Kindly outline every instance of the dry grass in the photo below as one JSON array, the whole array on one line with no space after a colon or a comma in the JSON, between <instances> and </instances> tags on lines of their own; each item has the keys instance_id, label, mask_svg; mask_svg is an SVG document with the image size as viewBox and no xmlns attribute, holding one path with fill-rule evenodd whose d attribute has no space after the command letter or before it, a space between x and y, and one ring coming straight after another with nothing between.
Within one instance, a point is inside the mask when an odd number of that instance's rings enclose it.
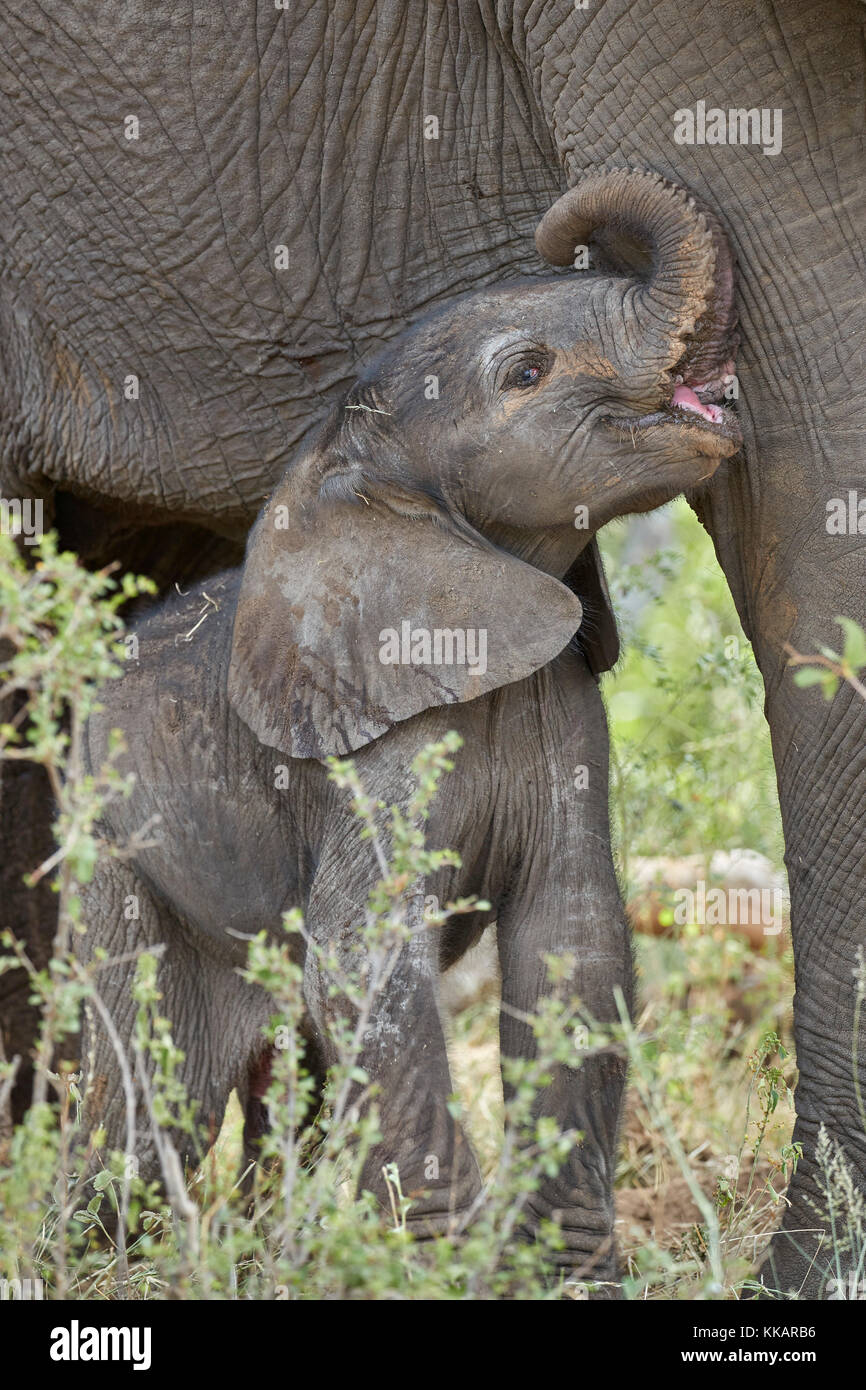
<instances>
[{"instance_id":1,"label":"dry grass","mask_svg":"<svg viewBox=\"0 0 866 1390\"><path fill-rule=\"evenodd\" d=\"M793 1057L767 1056L760 1047L767 1032L776 1033L791 1053L792 955L755 956L728 932L704 930L677 940L639 938L636 956L642 1008L636 1021L650 1075L649 1088L629 1088L622 1130L616 1192L618 1239L634 1297L690 1298L696 1296L706 1271L702 1218L686 1177L658 1122L662 1112L672 1121L692 1179L718 1208L724 1258L731 1285L747 1277L781 1216L786 1179L782 1155L791 1138L793 1111L784 1087L775 1110L767 1116L762 1101L769 1066L779 1066L788 1085L794 1082ZM486 1176L494 1170L501 1132L503 1109L497 1028L498 1000L489 997L455 1016L449 1041L453 1076L466 1113L466 1123Z\"/></svg>"}]
</instances>

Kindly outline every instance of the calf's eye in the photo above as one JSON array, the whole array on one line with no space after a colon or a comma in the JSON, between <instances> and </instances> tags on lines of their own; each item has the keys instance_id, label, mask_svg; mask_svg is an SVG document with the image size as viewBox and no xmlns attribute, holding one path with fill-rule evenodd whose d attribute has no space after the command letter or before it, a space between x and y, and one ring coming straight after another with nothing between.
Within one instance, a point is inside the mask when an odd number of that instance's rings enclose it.
<instances>
[{"instance_id":1,"label":"calf's eye","mask_svg":"<svg viewBox=\"0 0 866 1390\"><path fill-rule=\"evenodd\" d=\"M509 371L503 384L504 389L526 389L535 386L547 373L549 369L549 363L546 359L538 357L524 359L513 366Z\"/></svg>"}]
</instances>

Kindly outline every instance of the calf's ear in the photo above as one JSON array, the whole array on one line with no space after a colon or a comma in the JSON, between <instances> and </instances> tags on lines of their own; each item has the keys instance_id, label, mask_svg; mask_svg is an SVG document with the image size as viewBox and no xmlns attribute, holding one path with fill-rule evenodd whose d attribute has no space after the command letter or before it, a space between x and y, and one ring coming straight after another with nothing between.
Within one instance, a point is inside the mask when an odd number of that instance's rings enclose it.
<instances>
[{"instance_id":1,"label":"calf's ear","mask_svg":"<svg viewBox=\"0 0 866 1390\"><path fill-rule=\"evenodd\" d=\"M584 616L579 637L579 644L595 677L614 667L619 658L620 648L618 632L598 543L594 537L573 563L563 581L581 600Z\"/></svg>"},{"instance_id":2,"label":"calf's ear","mask_svg":"<svg viewBox=\"0 0 866 1390\"><path fill-rule=\"evenodd\" d=\"M555 658L570 642L581 622L582 606L576 595L556 579L489 545L463 521L450 519L430 500L377 488L367 496L359 483L330 490L322 484L323 468L313 460L287 473L251 533L234 622L228 686L231 705L262 742L296 758L349 754L425 709L466 701L531 674Z\"/></svg>"}]
</instances>

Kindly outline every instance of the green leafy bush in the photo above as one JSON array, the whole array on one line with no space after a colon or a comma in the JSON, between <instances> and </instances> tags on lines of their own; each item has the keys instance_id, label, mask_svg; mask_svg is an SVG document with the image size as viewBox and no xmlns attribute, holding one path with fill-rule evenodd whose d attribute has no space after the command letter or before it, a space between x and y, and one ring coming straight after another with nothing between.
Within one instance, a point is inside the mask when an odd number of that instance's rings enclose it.
<instances>
[{"instance_id":1,"label":"green leafy bush","mask_svg":"<svg viewBox=\"0 0 866 1390\"><path fill-rule=\"evenodd\" d=\"M373 990L387 988L390 962L409 931L436 929L438 916L421 921L423 877L453 852L427 850L423 824L438 786L459 751L455 737L424 751L414 765L414 792L405 808L371 803L350 762L334 762L330 774L355 807L359 835L376 838L382 873L371 897L356 971L327 956L320 961L346 1008L324 1106L318 1111L298 1029L303 983L283 938L262 936L251 943L246 978L271 992L275 1057L268 1100L272 1122L257 1170L241 1180L240 1109L235 1102L210 1156L195 1173L183 1173L168 1130L197 1124L180 1080L182 1056L162 1015L155 957L141 953L134 988L138 1017L133 1056L118 1059L128 1085L142 1092L163 1165L164 1184L148 1187L138 1178L134 1153L103 1154L104 1135L82 1130L80 1078L65 1055L83 999L99 1011L99 961L84 971L72 948L83 923L77 890L110 847L100 841L97 821L107 801L128 791L111 762L95 776L84 774L79 736L100 684L121 671L122 605L152 588L142 579L87 573L47 537L29 569L10 540L0 536L0 707L14 711L0 729L0 758L32 758L45 766L58 798L57 850L45 867L60 894L60 930L52 965L36 973L10 932L5 933L6 967L27 967L46 1019L37 1059L37 1102L12 1137L0 1142L0 1278L41 1279L48 1297L454 1299L583 1297L586 1289L564 1289L547 1273L547 1255L561 1243L553 1223L534 1247L513 1239L527 1195L576 1138L532 1117L532 1099L558 1062L575 1060L572 1034L580 1003L558 991L533 1020L539 1057L509 1067L516 1098L505 1108L497 1072L496 1002L490 999L452 1020L450 1047L460 1085L453 1101L477 1144L488 1186L473 1220L428 1243L410 1240L399 1170L387 1170L390 1210L355 1190L363 1159L379 1136L375 1094L360 1066L360 1041ZM626 1297L730 1298L743 1287L784 1200L784 1185L799 1156L791 1142L790 956L750 957L740 940L687 925L668 940L640 939L637 958L644 996L637 1019L591 1035L591 1047L618 1047L630 1056L632 1078L617 1177ZM668 551L625 566L626 528L614 528L604 540L616 603L638 592L648 600L625 629L625 659L605 683L613 741L613 816L625 883L628 854L705 853L735 845L760 850L779 864L781 835L759 677L707 539L686 507L676 505ZM863 1218L840 1155L825 1143L826 1200L838 1234L840 1270L864 1259ZM686 1203L677 1219L628 1214L677 1191ZM855 678L862 652L846 628L845 649L833 678ZM0 1064L0 1111L12 1072L12 1061ZM289 914L286 933L304 932L301 916ZM371 1103L364 1113L348 1100L361 1090ZM547 965L562 981L565 962Z\"/></svg>"}]
</instances>

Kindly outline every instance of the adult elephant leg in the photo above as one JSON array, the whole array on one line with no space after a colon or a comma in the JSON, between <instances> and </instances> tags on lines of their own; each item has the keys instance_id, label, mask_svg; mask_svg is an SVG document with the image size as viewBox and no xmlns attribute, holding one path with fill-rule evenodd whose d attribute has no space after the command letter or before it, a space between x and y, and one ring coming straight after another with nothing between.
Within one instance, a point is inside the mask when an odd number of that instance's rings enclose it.
<instances>
[{"instance_id":1,"label":"adult elephant leg","mask_svg":"<svg viewBox=\"0 0 866 1390\"><path fill-rule=\"evenodd\" d=\"M861 1098L866 1095L866 1037L856 1036L858 952L866 948L866 904L864 900L864 854L866 847L866 753L863 736L866 703L844 682L829 705L815 688L803 689L793 683L785 643L805 655L842 644L835 616L842 613L866 627L865 539L860 534L829 534L827 503L836 495L848 505L848 483L866 475L841 435L830 455L837 471L852 469L848 477L816 477L812 503L764 484L759 528L749 514L746 463L734 461L720 487L713 487L698 508L711 530L763 674L785 836L796 974L794 1021L798 1070L795 1139L803 1144L803 1156L788 1190L789 1207L762 1271L765 1285L817 1297L833 1291L829 1283L857 1266L857 1251L835 1251L825 1175L818 1156L822 1125L831 1144L840 1146L856 1190L866 1191L866 1119ZM800 440L787 440L788 461L799 460ZM844 1213L837 1214L836 1240L846 1224Z\"/></svg>"},{"instance_id":2,"label":"adult elephant leg","mask_svg":"<svg viewBox=\"0 0 866 1390\"><path fill-rule=\"evenodd\" d=\"M382 1170L389 1163L397 1166L403 1193L413 1201L406 1224L415 1236L426 1237L458 1228L477 1199L481 1186L480 1172L468 1140L448 1107L453 1092L443 1031L437 1004L438 934L421 926L397 951L397 959L381 991L370 991L369 1017L363 1030L358 1063L378 1090L381 1138L366 1157L358 1188L373 1191L386 1209L390 1204ZM321 860L305 917L310 937L321 946L335 945L342 972L357 972L364 959L353 947L363 928L368 885L358 874L355 889L346 884L345 841L341 839L338 854ZM307 952L304 993L329 1065L338 1059L333 1045L334 1029L348 1019L357 1027L358 1016L343 994L330 995L331 980L313 949ZM375 950L365 959L374 965ZM359 1096L355 1086L349 1104Z\"/></svg>"},{"instance_id":3,"label":"adult elephant leg","mask_svg":"<svg viewBox=\"0 0 866 1390\"><path fill-rule=\"evenodd\" d=\"M55 811L53 795L44 768L32 762L0 762L0 928L10 931L25 946L29 959L38 971L44 969L50 960L57 921L57 897L52 891L49 876L30 887L24 879L49 858L56 846L51 830ZM19 1124L32 1099L34 1052L39 1034L40 1010L30 1002L30 980L23 968L0 974L0 1042L5 1060L19 1059L8 1119ZM10 697L0 709L0 722L10 721L14 713L14 697ZM77 1056L77 1045L68 1039L64 1056Z\"/></svg>"},{"instance_id":4,"label":"adult elephant leg","mask_svg":"<svg viewBox=\"0 0 866 1390\"><path fill-rule=\"evenodd\" d=\"M568 186L607 163L648 168L694 191L726 224L737 259L741 347L736 358L745 453L718 470L701 505L764 678L785 832L797 974L795 1017L800 1077L796 1100L805 1157L791 1186L785 1232L774 1247L775 1271L784 1284L817 1292L823 1280L812 1255L821 1238L792 1232L827 1228L807 1202L820 1199L814 1153L821 1119L847 1151L856 1185L866 1191L866 1156L853 1075L853 952L863 939L866 835L862 811L866 785L860 706L848 690L826 707L817 693L792 688L785 672L785 640L804 652L838 644L837 613L866 623L866 574L861 533L827 536L827 503L854 490L866 497L866 408L862 388L862 344L866 338L863 235L866 213L862 122L866 8L843 0L826 0L818 29L805 27L795 0L755 6L748 0L727 0L724 23L707 32L703 5L664 0L642 7L627 0L609 0L580 12L567 0L550 0L542 6L507 6L513 36L540 109L546 113ZM684 114L711 109L772 122L778 140L679 141L675 131Z\"/></svg>"},{"instance_id":5,"label":"adult elephant leg","mask_svg":"<svg viewBox=\"0 0 866 1390\"><path fill-rule=\"evenodd\" d=\"M535 1038L525 1019L551 991L544 958L571 956L575 965L567 984L567 995L578 997L585 1015L602 1025L619 1021L615 992L619 987L630 1009L632 1000L631 945L611 859L608 817L608 737L600 695L586 672L586 691L572 701L582 718L561 764L569 774L555 771L534 789L539 802L534 812L545 827L543 853L536 849L521 867L497 926L502 979L501 1050L503 1058L535 1056ZM540 1187L526 1200L524 1233L531 1236L542 1221L554 1217L560 1225L566 1245L557 1258L577 1279L600 1282L600 1296L617 1296L618 1265L614 1239L614 1183L617 1141L626 1071L624 1058L608 1049L580 1058L576 1047L576 1065L556 1067L552 1084L538 1095L534 1113L553 1116L561 1130L574 1129L581 1135L557 1173L542 1177ZM572 768L586 766L588 785L577 790ZM520 839L532 845L534 837L528 827L521 828ZM507 1100L511 1089L503 1080Z\"/></svg>"},{"instance_id":6,"label":"adult elephant leg","mask_svg":"<svg viewBox=\"0 0 866 1390\"><path fill-rule=\"evenodd\" d=\"M29 958L37 969L44 969L50 959L57 919L57 900L47 879L29 888L23 878L47 859L55 848L52 832L53 798L44 770L33 763L4 764L0 773L0 928L12 930L14 937L25 944ZM18 969L0 975L0 1038L6 1060L20 1059L11 1098L11 1122L19 1124L31 1101L33 1082L33 1056L39 1032L40 1015L38 1007L30 1002L30 979L26 971ZM70 1044L64 1055L76 1056L76 1045Z\"/></svg>"},{"instance_id":7,"label":"adult elephant leg","mask_svg":"<svg viewBox=\"0 0 866 1390\"><path fill-rule=\"evenodd\" d=\"M793 170L783 170L764 216L733 210L741 264L740 322L743 341L738 361L744 454L723 465L698 502L762 672L784 829L796 974L794 1020L798 1070L795 1139L803 1144L803 1158L789 1187L789 1208L764 1272L765 1283L814 1297L830 1292L829 1281L847 1275L854 1252L833 1252L834 1237L817 1149L821 1125L845 1154L855 1189L866 1193L866 1120L857 1095L866 1094L863 1044L854 1037L856 952L866 944L866 759L863 736L866 705L847 684L829 705L817 690L795 686L788 664L788 646L806 655L842 645L838 614L866 626L866 516L861 521L857 505L866 495L866 410L862 390L862 363L854 346L866 340L862 228L866 223L866 186L850 140L826 141L814 161L808 213ZM787 249L767 276L757 272L767 249L785 242Z\"/></svg>"}]
</instances>

